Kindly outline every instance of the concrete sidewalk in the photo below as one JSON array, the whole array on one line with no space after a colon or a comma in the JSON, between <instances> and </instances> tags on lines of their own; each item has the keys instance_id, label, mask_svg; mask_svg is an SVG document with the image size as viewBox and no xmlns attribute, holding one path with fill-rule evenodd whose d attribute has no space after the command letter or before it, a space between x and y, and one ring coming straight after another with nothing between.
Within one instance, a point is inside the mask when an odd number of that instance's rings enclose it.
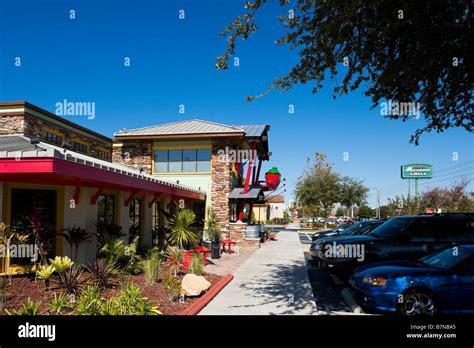
<instances>
[{"instance_id":1,"label":"concrete sidewalk","mask_svg":"<svg viewBox=\"0 0 474 348\"><path fill-rule=\"evenodd\" d=\"M317 310L309 280L303 252L303 246L300 242L297 231L279 231L277 241L266 243L249 258L234 274L234 280L227 286L201 311L199 315L304 315L317 314Z\"/></svg>"}]
</instances>

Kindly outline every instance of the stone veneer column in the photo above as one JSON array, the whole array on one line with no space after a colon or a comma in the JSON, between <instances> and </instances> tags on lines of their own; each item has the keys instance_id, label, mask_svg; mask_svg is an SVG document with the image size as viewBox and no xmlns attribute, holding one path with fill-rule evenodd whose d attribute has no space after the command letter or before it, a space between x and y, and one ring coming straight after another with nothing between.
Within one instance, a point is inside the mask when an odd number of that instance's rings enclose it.
<instances>
[{"instance_id":1,"label":"stone veneer column","mask_svg":"<svg viewBox=\"0 0 474 348\"><path fill-rule=\"evenodd\" d=\"M216 214L220 224L222 233L228 238L229 236L229 230L230 212L228 196L231 190L232 174L231 175L230 165L219 160L217 153L218 150L223 149L227 146L230 146L228 142L219 140L214 140L212 147L211 170L211 207Z\"/></svg>"}]
</instances>

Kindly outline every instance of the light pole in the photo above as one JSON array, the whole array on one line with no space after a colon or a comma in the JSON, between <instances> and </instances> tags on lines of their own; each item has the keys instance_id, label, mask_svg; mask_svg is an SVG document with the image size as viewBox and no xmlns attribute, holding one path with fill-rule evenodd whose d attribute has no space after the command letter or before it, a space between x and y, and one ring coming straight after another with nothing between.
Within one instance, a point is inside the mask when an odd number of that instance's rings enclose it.
<instances>
[{"instance_id":1,"label":"light pole","mask_svg":"<svg viewBox=\"0 0 474 348\"><path fill-rule=\"evenodd\" d=\"M380 189L374 187L371 189L374 189L376 194L376 218L379 219L380 219Z\"/></svg>"}]
</instances>

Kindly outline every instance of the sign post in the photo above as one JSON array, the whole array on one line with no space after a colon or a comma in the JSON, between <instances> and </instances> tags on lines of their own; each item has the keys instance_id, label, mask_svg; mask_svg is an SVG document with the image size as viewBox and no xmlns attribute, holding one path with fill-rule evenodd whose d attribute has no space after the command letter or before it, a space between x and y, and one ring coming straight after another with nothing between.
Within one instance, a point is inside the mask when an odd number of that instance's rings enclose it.
<instances>
[{"instance_id":1,"label":"sign post","mask_svg":"<svg viewBox=\"0 0 474 348\"><path fill-rule=\"evenodd\" d=\"M418 179L431 179L433 176L432 165L428 164L409 164L401 166L401 179L409 179L409 188L410 186L410 180L413 179L415 180L415 197L419 196L418 195Z\"/></svg>"}]
</instances>

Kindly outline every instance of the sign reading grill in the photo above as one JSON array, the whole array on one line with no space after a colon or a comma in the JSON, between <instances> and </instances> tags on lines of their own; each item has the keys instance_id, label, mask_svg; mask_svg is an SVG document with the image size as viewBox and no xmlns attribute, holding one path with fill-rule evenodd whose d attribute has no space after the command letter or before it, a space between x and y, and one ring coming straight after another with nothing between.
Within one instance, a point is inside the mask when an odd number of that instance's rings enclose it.
<instances>
[{"instance_id":1,"label":"sign reading grill","mask_svg":"<svg viewBox=\"0 0 474 348\"><path fill-rule=\"evenodd\" d=\"M428 164L409 164L407 165L402 165L401 168L401 178L404 179L430 179L433 177L432 166Z\"/></svg>"}]
</instances>

